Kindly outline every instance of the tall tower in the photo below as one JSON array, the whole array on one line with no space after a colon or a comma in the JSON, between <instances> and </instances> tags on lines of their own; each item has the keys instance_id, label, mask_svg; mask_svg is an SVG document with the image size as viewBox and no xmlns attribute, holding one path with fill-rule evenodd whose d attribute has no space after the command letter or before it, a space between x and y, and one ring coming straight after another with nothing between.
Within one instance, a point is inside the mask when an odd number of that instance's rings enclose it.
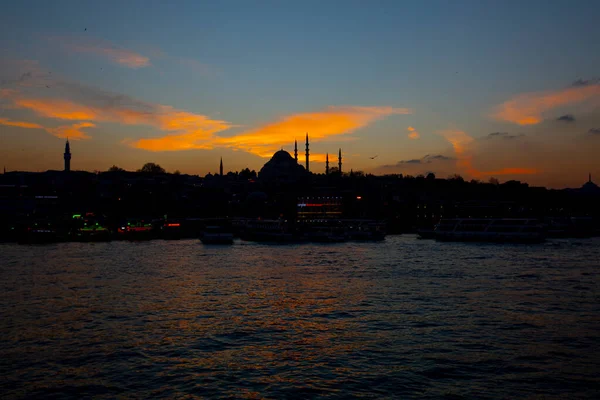
<instances>
[{"instance_id":1,"label":"tall tower","mask_svg":"<svg viewBox=\"0 0 600 400\"><path fill-rule=\"evenodd\" d=\"M341 176L342 172L342 156L341 147L339 150L338 162L338 166L340 174Z\"/></svg>"},{"instance_id":2,"label":"tall tower","mask_svg":"<svg viewBox=\"0 0 600 400\"><path fill-rule=\"evenodd\" d=\"M220 163L220 167L219 172L220 170L220 176L223 176L223 163L222 158L221 156Z\"/></svg>"},{"instance_id":3,"label":"tall tower","mask_svg":"<svg viewBox=\"0 0 600 400\"><path fill-rule=\"evenodd\" d=\"M296 162L298 162L298 153L297 140L295 140L294 157Z\"/></svg>"},{"instance_id":4,"label":"tall tower","mask_svg":"<svg viewBox=\"0 0 600 400\"><path fill-rule=\"evenodd\" d=\"M591 173L589 173L589 181L587 181L591 183L592 181L591 177Z\"/></svg>"},{"instance_id":5,"label":"tall tower","mask_svg":"<svg viewBox=\"0 0 600 400\"><path fill-rule=\"evenodd\" d=\"M306 154L305 152L306 160L306 171L309 172L310 172L309 167L309 142L308 133L306 133Z\"/></svg>"},{"instance_id":6,"label":"tall tower","mask_svg":"<svg viewBox=\"0 0 600 400\"><path fill-rule=\"evenodd\" d=\"M326 153L326 162L325 171L326 175L329 175L329 164L328 153Z\"/></svg>"},{"instance_id":7,"label":"tall tower","mask_svg":"<svg viewBox=\"0 0 600 400\"><path fill-rule=\"evenodd\" d=\"M64 160L64 170L65 172L69 172L70 170L70 164L71 158L70 145L68 139L67 140L65 145Z\"/></svg>"}]
</instances>

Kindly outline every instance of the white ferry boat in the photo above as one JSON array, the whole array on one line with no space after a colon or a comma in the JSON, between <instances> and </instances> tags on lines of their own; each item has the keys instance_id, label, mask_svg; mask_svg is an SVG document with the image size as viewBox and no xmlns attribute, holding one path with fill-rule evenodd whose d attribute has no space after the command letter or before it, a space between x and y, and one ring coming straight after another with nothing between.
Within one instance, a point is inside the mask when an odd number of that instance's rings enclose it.
<instances>
[{"instance_id":1,"label":"white ferry boat","mask_svg":"<svg viewBox=\"0 0 600 400\"><path fill-rule=\"evenodd\" d=\"M471 241L494 242L517 242L530 243L543 242L545 238L544 226L535 219L517 219L499 218L495 219L491 218L481 219L457 218L455 219L443 219L435 226L434 235L436 240L445 241Z\"/></svg>"}]
</instances>

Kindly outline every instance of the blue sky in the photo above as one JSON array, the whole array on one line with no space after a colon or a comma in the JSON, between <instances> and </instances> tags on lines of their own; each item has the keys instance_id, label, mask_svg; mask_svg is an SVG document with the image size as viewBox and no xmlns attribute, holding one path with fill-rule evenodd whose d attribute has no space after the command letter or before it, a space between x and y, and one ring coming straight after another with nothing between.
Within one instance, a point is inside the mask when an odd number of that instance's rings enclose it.
<instances>
[{"instance_id":1,"label":"blue sky","mask_svg":"<svg viewBox=\"0 0 600 400\"><path fill-rule=\"evenodd\" d=\"M348 167L379 173L458 173L485 181L494 172L501 179L518 179L557 187L579 184L588 171L600 173L593 155L600 147L599 92L598 85L600 54L596 49L600 34L597 27L600 3L592 1L501 1L413 1L337 1L303 2L273 1L174 2L152 1L102 2L80 1L21 1L4 7L0 16L0 79L5 90L0 107L0 156L11 169L60 169L60 149L68 128L86 121L85 135L73 137L74 168L103 170L115 164L134 170L146 161L157 161L170 170L204 174L215 170L222 155L227 169L260 168L269 152L282 146L291 151L296 126L300 140L309 126L316 134L311 146L316 158L314 168L320 168L317 155L343 147ZM155 113L151 119L127 120L111 105L111 109L94 93L99 92L143 104L144 113ZM59 101L68 102L64 107L93 106L94 113L81 120L47 111ZM172 107L167 118L194 119L182 129L171 128L160 105ZM557 168L554 157L564 157L567 149L569 158L578 160L567 168ZM408 160L419 160L429 154L445 155L447 161L401 163ZM203 118L227 122L225 127L204 126ZM526 115L498 111L516 104ZM569 124L555 121L566 112L576 116ZM174 146L170 138L149 143L138 140L178 136ZM18 80L31 69L32 79ZM409 139L410 126L420 137ZM26 128L14 121L40 126ZM307 117L317 122L303 125ZM584 85L571 86L579 78ZM190 124L202 124L197 132ZM45 106L31 99L44 99ZM85 89L73 91L73 84Z\"/></svg>"}]
</instances>

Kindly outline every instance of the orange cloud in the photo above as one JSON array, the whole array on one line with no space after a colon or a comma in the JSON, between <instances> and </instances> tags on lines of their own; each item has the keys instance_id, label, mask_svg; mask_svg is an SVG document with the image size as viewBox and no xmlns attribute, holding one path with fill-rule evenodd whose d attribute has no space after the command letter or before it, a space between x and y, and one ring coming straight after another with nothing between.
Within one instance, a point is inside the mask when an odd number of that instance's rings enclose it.
<instances>
[{"instance_id":1,"label":"orange cloud","mask_svg":"<svg viewBox=\"0 0 600 400\"><path fill-rule=\"evenodd\" d=\"M15 121L4 118L0 118L0 125L11 126L30 129L43 129L55 136L62 138L67 138L76 140L83 139L87 139L91 138L84 133L81 129L91 127L95 127L95 124L87 122L78 123L70 126L61 126L54 128L48 128L36 123L33 123L21 121Z\"/></svg>"},{"instance_id":2,"label":"orange cloud","mask_svg":"<svg viewBox=\"0 0 600 400\"><path fill-rule=\"evenodd\" d=\"M96 39L88 39L84 40L65 37L59 37L52 40L58 41L69 51L81 53L88 53L104 57L115 63L131 68L136 69L146 67L150 65L150 61L148 57L142 55L131 50L121 48L107 41Z\"/></svg>"},{"instance_id":3,"label":"orange cloud","mask_svg":"<svg viewBox=\"0 0 600 400\"><path fill-rule=\"evenodd\" d=\"M474 175L477 177L487 176L504 175L529 175L536 174L539 172L537 169L529 168L503 168L503 169L491 171L478 171L478 174Z\"/></svg>"},{"instance_id":4,"label":"orange cloud","mask_svg":"<svg viewBox=\"0 0 600 400\"><path fill-rule=\"evenodd\" d=\"M66 120L84 120L98 122L113 122L125 125L148 125L163 131L174 132L175 134L155 139L144 139L126 142L131 146L153 151L168 151L201 148L207 148L207 144L199 142L213 139L214 133L227 129L234 126L224 121L213 120L206 116L176 109L170 106L139 103L136 108L117 105L101 106L80 104L68 100L44 98L27 98L15 96L12 100L15 107L28 109L43 117ZM88 136L79 129L86 127L81 124L53 128L52 134L77 138L88 138Z\"/></svg>"},{"instance_id":5,"label":"orange cloud","mask_svg":"<svg viewBox=\"0 0 600 400\"><path fill-rule=\"evenodd\" d=\"M37 99L17 98L13 100L16 107L29 109L33 111L37 114L46 117L58 119L73 120L92 120L97 118L98 112L92 108L69 101L65 100L41 98Z\"/></svg>"},{"instance_id":6,"label":"orange cloud","mask_svg":"<svg viewBox=\"0 0 600 400\"><path fill-rule=\"evenodd\" d=\"M282 146L290 146L297 137L302 142L305 132L309 132L311 143L328 140L333 137L351 133L389 115L411 113L411 109L385 107L332 106L322 111L297 114L285 117L275 122L230 137L217 137L216 133L229 129L236 126L225 121L212 119L207 116L176 109L170 106L146 103L135 99L104 92L91 88L71 85L63 88L74 91L80 98L83 94L82 102L75 102L71 100L40 97L36 98L26 97L18 93L11 93L10 99L16 108L28 109L43 117L72 121L87 121L83 124L91 124L101 122L111 122L126 125L147 125L170 134L165 136L123 141L129 146L150 151L177 151L195 149L208 149L220 146L249 152L262 157L269 157ZM76 124L71 126L63 126L49 130L52 134L62 137L66 136L83 139L90 137L80 129L91 127L91 125ZM313 155L313 161L324 161L324 157Z\"/></svg>"},{"instance_id":7,"label":"orange cloud","mask_svg":"<svg viewBox=\"0 0 600 400\"><path fill-rule=\"evenodd\" d=\"M546 112L561 106L580 103L600 97L600 85L583 86L573 87L557 91L545 92L525 93L505 102L496 108L492 113L492 117L496 119L515 123L521 125L531 125L540 123L543 119L543 114Z\"/></svg>"},{"instance_id":8,"label":"orange cloud","mask_svg":"<svg viewBox=\"0 0 600 400\"><path fill-rule=\"evenodd\" d=\"M20 121L15 121L4 118L0 118L0 125L19 127L23 128L36 129L44 129L44 127L38 124Z\"/></svg>"},{"instance_id":9,"label":"orange cloud","mask_svg":"<svg viewBox=\"0 0 600 400\"><path fill-rule=\"evenodd\" d=\"M199 127L192 132L183 134L177 134L169 135L157 138L145 138L133 141L131 140L125 140L124 143L132 147L154 152L163 151L175 151L199 149L213 149L214 138L213 134L229 128L229 124L223 121L214 121L210 120L205 122L204 127Z\"/></svg>"},{"instance_id":10,"label":"orange cloud","mask_svg":"<svg viewBox=\"0 0 600 400\"><path fill-rule=\"evenodd\" d=\"M318 142L332 136L348 134L375 121L393 114L408 114L412 112L410 109L386 107L332 106L323 111L297 114L285 117L276 122L230 137L216 139L214 144L247 151L261 157L269 157L282 146L289 146L298 138L302 148L305 132L309 133L311 143Z\"/></svg>"},{"instance_id":11,"label":"orange cloud","mask_svg":"<svg viewBox=\"0 0 600 400\"><path fill-rule=\"evenodd\" d=\"M80 129L95 127L96 125L92 123L88 122L83 122L67 126L60 126L56 128L46 128L47 131L57 137L62 138L66 138L75 140L88 139L91 137Z\"/></svg>"},{"instance_id":12,"label":"orange cloud","mask_svg":"<svg viewBox=\"0 0 600 400\"><path fill-rule=\"evenodd\" d=\"M505 168L493 171L481 171L475 168L473 165L472 149L471 149L474 139L464 132L457 130L445 130L438 133L442 136L452 145L457 158L457 165L462 171L470 176L479 178L484 176L501 175L520 175L535 174L539 171L535 169L525 168Z\"/></svg>"},{"instance_id":13,"label":"orange cloud","mask_svg":"<svg viewBox=\"0 0 600 400\"><path fill-rule=\"evenodd\" d=\"M415 140L420 138L420 134L416 131L414 127L410 126L407 128L410 133L408 135L409 138Z\"/></svg>"},{"instance_id":14,"label":"orange cloud","mask_svg":"<svg viewBox=\"0 0 600 400\"><path fill-rule=\"evenodd\" d=\"M19 92L13 89L3 88L4 89L0 89L0 98L7 98L15 96L15 95Z\"/></svg>"},{"instance_id":15,"label":"orange cloud","mask_svg":"<svg viewBox=\"0 0 600 400\"><path fill-rule=\"evenodd\" d=\"M315 162L324 163L326 162L327 154L323 153L311 153L310 156L310 163ZM337 153L335 154L329 154L329 162L331 166L336 165L337 165ZM305 161L305 157L304 153L300 154L299 155L299 163L303 164Z\"/></svg>"}]
</instances>

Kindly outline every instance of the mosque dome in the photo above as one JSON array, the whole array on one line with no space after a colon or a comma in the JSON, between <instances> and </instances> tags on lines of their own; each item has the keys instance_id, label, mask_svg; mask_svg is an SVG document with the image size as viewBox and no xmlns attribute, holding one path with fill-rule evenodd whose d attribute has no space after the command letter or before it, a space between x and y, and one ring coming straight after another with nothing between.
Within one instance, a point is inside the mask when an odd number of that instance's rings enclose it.
<instances>
[{"instance_id":1,"label":"mosque dome","mask_svg":"<svg viewBox=\"0 0 600 400\"><path fill-rule=\"evenodd\" d=\"M272 157L262 168L259 172L258 176L260 180L282 183L292 183L303 177L306 173L305 168L299 165L296 161L287 151L279 150Z\"/></svg>"},{"instance_id":2,"label":"mosque dome","mask_svg":"<svg viewBox=\"0 0 600 400\"><path fill-rule=\"evenodd\" d=\"M282 150L277 151L272 157L271 161L280 162L291 162L289 161L295 162L295 161L291 155L286 151L282 149Z\"/></svg>"},{"instance_id":3,"label":"mosque dome","mask_svg":"<svg viewBox=\"0 0 600 400\"><path fill-rule=\"evenodd\" d=\"M599 193L600 193L600 187L593 182L591 178L591 174L590 174L588 182L587 182L581 187L580 191L584 193L594 194Z\"/></svg>"}]
</instances>

